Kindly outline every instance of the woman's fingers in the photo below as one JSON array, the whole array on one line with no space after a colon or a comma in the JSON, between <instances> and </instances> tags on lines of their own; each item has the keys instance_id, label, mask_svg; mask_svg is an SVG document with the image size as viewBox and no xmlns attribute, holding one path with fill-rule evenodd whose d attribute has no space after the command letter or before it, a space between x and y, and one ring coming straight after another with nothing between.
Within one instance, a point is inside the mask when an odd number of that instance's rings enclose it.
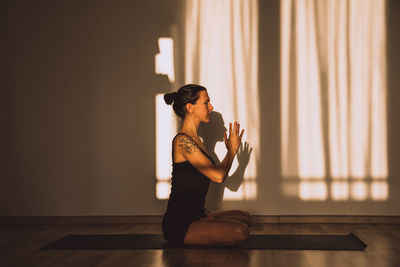
<instances>
[{"instance_id":1,"label":"woman's fingers","mask_svg":"<svg viewBox=\"0 0 400 267\"><path fill-rule=\"evenodd\" d=\"M239 123L235 121L233 125L233 130L232 127L232 123L229 124L229 137L233 135L239 136L239 132L240 134L240 139L243 136L244 130L243 128L241 134L240 131L240 123Z\"/></svg>"},{"instance_id":2,"label":"woman's fingers","mask_svg":"<svg viewBox=\"0 0 400 267\"><path fill-rule=\"evenodd\" d=\"M244 133L244 129L242 129L242 131L240 135L240 139L241 139Z\"/></svg>"},{"instance_id":3,"label":"woman's fingers","mask_svg":"<svg viewBox=\"0 0 400 267\"><path fill-rule=\"evenodd\" d=\"M244 133L244 129L243 128L240 132L240 123L239 123L235 121L234 123L230 122L232 123L229 123L229 136L227 136L227 132L224 132L224 137L225 143L227 148L232 150L233 151L237 152L237 150L240 146L241 144L241 140ZM233 124L233 128L232 125Z\"/></svg>"}]
</instances>

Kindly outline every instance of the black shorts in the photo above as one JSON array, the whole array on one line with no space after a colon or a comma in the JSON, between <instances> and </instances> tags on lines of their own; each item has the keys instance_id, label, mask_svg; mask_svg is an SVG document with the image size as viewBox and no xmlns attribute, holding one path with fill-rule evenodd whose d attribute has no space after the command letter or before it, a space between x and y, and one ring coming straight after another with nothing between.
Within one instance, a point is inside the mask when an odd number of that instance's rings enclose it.
<instances>
[{"instance_id":1,"label":"black shorts","mask_svg":"<svg viewBox=\"0 0 400 267\"><path fill-rule=\"evenodd\" d=\"M172 215L167 213L163 215L162 226L162 231L165 239L168 243L181 245L184 244L184 240L188 229L190 225L193 221L199 220L201 218L206 217L206 215L204 214L198 216L186 218L178 215Z\"/></svg>"}]
</instances>

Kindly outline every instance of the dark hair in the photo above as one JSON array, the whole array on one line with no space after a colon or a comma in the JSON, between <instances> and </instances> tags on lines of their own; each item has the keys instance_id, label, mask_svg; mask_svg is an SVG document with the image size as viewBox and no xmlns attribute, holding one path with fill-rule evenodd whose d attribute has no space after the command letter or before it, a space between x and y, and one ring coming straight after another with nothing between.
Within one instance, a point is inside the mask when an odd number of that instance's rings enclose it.
<instances>
[{"instance_id":1,"label":"dark hair","mask_svg":"<svg viewBox=\"0 0 400 267\"><path fill-rule=\"evenodd\" d=\"M198 99L199 99L199 94L197 94L201 91L207 91L205 87L195 84L188 84L179 88L178 92L168 93L164 95L164 100L166 104L171 105L173 102L173 108L176 114L183 119L187 113L186 106L187 103L195 104Z\"/></svg>"}]
</instances>

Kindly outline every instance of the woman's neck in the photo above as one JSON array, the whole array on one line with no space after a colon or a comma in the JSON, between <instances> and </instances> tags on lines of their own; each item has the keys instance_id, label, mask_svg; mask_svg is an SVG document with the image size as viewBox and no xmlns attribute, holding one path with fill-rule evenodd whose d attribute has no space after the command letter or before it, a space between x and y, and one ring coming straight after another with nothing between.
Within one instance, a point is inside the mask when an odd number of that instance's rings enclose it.
<instances>
[{"instance_id":1,"label":"woman's neck","mask_svg":"<svg viewBox=\"0 0 400 267\"><path fill-rule=\"evenodd\" d=\"M198 127L200 122L199 121L194 119L194 118L189 117L185 117L183 120L182 126L180 131L185 133L193 137L196 137L197 139L198 135L197 133Z\"/></svg>"}]
</instances>

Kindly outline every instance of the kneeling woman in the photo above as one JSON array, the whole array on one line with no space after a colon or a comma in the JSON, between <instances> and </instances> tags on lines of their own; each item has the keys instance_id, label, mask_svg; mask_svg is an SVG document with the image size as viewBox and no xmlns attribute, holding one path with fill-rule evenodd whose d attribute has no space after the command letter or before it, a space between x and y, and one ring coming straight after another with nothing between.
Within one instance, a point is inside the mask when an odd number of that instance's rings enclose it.
<instances>
[{"instance_id":1,"label":"kneeling woman","mask_svg":"<svg viewBox=\"0 0 400 267\"><path fill-rule=\"evenodd\" d=\"M250 214L239 210L225 211L217 211L206 213L204 207L206 195L209 187L210 180L217 183L222 183L230 170L234 158L240 145L244 130L240 133L240 125L235 122L232 130L232 122L229 126L229 139L224 132L225 144L228 152L221 163L217 166L207 152L197 132L200 122L206 123L210 121L210 114L213 109L206 89L200 85L189 84L181 87L177 92L165 94L164 99L167 104L173 104L174 112L183 119L181 130L174 138L172 144L172 159L173 163L172 182L172 187L167 209L163 217L162 228L165 239L170 243L181 244L216 245L233 245L245 241L249 236Z\"/></svg>"}]
</instances>

